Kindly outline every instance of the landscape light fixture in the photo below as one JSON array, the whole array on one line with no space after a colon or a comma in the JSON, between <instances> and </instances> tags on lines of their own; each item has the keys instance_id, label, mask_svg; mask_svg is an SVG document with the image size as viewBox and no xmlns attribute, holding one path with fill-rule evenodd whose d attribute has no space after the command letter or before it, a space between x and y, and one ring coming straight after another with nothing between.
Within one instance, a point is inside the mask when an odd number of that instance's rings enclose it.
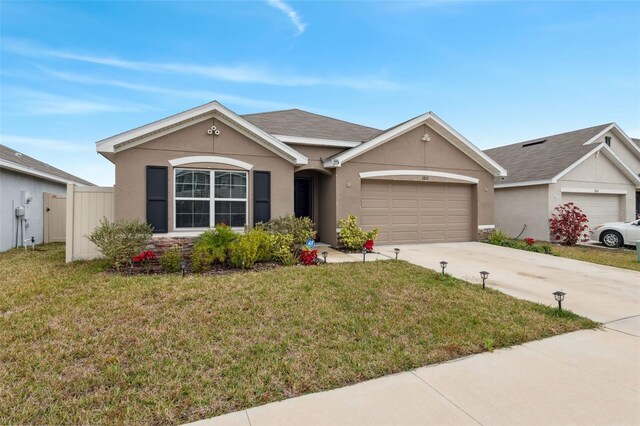
<instances>
[{"instance_id":1,"label":"landscape light fixture","mask_svg":"<svg viewBox=\"0 0 640 426\"><path fill-rule=\"evenodd\" d=\"M183 258L180 262L181 273L183 277L185 276L186 272L186 260L184 259Z\"/></svg>"},{"instance_id":2,"label":"landscape light fixture","mask_svg":"<svg viewBox=\"0 0 640 426\"><path fill-rule=\"evenodd\" d=\"M566 293L560 290L553 293L553 294L555 298L558 303L558 308L560 312L562 309L562 301L563 301L566 294Z\"/></svg>"},{"instance_id":3,"label":"landscape light fixture","mask_svg":"<svg viewBox=\"0 0 640 426\"><path fill-rule=\"evenodd\" d=\"M363 263L367 261L366 260L367 249L363 246L362 250L363 258Z\"/></svg>"},{"instance_id":4,"label":"landscape light fixture","mask_svg":"<svg viewBox=\"0 0 640 426\"><path fill-rule=\"evenodd\" d=\"M324 260L325 265L327 262L327 257L329 253L326 251L324 251L321 253Z\"/></svg>"},{"instance_id":5,"label":"landscape light fixture","mask_svg":"<svg viewBox=\"0 0 640 426\"><path fill-rule=\"evenodd\" d=\"M398 255L400 251L400 249L398 248L394 248L395 256L395 260L398 260Z\"/></svg>"},{"instance_id":6,"label":"landscape light fixture","mask_svg":"<svg viewBox=\"0 0 640 426\"><path fill-rule=\"evenodd\" d=\"M441 260L440 265L442 269L442 274L444 277L445 273L445 268L447 267L448 263L447 261L442 261Z\"/></svg>"},{"instance_id":7,"label":"landscape light fixture","mask_svg":"<svg viewBox=\"0 0 640 426\"><path fill-rule=\"evenodd\" d=\"M489 272L485 271L481 271L480 274L480 275L482 279L482 288L485 289L485 282L489 275Z\"/></svg>"}]
</instances>

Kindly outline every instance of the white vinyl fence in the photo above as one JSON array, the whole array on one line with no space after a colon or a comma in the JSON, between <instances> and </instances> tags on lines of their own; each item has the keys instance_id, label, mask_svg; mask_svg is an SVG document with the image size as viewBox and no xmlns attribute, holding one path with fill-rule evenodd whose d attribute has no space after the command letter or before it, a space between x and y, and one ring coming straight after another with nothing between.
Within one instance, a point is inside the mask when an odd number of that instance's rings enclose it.
<instances>
[{"instance_id":1,"label":"white vinyl fence","mask_svg":"<svg viewBox=\"0 0 640 426\"><path fill-rule=\"evenodd\" d=\"M91 259L101 256L98 248L86 238L99 223L102 218L114 220L114 187L85 187L67 184L66 211L66 262L83 259Z\"/></svg>"}]
</instances>

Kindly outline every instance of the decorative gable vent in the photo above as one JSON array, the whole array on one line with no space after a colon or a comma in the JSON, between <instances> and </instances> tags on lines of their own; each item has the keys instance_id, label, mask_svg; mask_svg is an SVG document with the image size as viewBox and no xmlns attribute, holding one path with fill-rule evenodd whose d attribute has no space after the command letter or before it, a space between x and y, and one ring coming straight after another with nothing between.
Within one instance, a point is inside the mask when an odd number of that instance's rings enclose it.
<instances>
[{"instance_id":1,"label":"decorative gable vent","mask_svg":"<svg viewBox=\"0 0 640 426\"><path fill-rule=\"evenodd\" d=\"M547 141L544 139L542 140L531 142L526 143L522 145L523 148L527 147L541 144Z\"/></svg>"},{"instance_id":2,"label":"decorative gable vent","mask_svg":"<svg viewBox=\"0 0 640 426\"><path fill-rule=\"evenodd\" d=\"M605 136L605 143L607 146L611 146L611 137L609 136Z\"/></svg>"}]
</instances>

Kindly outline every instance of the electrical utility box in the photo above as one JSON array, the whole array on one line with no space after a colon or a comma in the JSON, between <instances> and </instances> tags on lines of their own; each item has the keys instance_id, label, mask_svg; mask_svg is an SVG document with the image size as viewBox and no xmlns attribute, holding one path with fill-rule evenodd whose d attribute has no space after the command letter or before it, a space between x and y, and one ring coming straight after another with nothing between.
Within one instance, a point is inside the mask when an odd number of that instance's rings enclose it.
<instances>
[{"instance_id":1,"label":"electrical utility box","mask_svg":"<svg viewBox=\"0 0 640 426\"><path fill-rule=\"evenodd\" d=\"M24 206L20 206L15 208L15 216L18 218L24 218L25 214L25 208Z\"/></svg>"},{"instance_id":2,"label":"electrical utility box","mask_svg":"<svg viewBox=\"0 0 640 426\"><path fill-rule=\"evenodd\" d=\"M23 219L28 220L30 219L30 204L32 200L32 198L29 192L24 190L20 192L20 206L24 208L24 214L22 217ZM27 225L28 227L28 222Z\"/></svg>"}]
</instances>

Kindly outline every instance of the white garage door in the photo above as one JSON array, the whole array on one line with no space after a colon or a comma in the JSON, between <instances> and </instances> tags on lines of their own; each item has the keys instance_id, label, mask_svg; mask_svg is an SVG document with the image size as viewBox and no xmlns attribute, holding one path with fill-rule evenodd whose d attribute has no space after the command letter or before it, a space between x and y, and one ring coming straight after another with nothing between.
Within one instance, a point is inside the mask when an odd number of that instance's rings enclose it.
<instances>
[{"instance_id":1,"label":"white garage door","mask_svg":"<svg viewBox=\"0 0 640 426\"><path fill-rule=\"evenodd\" d=\"M589 220L589 226L593 227L595 225L608 222L616 222L620 220L620 195L604 194L562 193L562 203L572 202L585 212Z\"/></svg>"},{"instance_id":2,"label":"white garage door","mask_svg":"<svg viewBox=\"0 0 640 426\"><path fill-rule=\"evenodd\" d=\"M379 228L378 244L385 244L447 242L472 241L472 194L471 185L457 184L386 181L362 181L361 222L365 229Z\"/></svg>"}]
</instances>

